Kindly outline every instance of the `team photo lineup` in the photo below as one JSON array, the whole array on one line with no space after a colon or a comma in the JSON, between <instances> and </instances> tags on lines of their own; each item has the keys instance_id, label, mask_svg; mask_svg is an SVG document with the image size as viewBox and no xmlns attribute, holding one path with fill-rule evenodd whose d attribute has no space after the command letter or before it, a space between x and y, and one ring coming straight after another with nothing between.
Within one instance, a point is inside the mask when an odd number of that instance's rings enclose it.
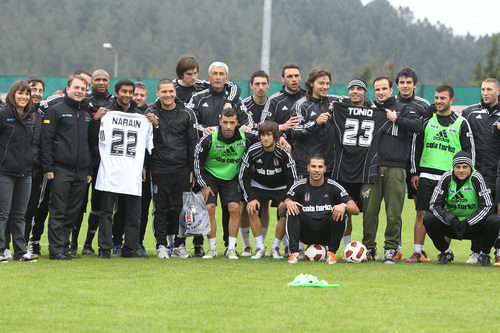
<instances>
[{"instance_id":1,"label":"team photo lineup","mask_svg":"<svg viewBox=\"0 0 500 333\"><path fill-rule=\"evenodd\" d=\"M176 79L161 78L156 85L156 101L148 105L148 87L143 83L120 78L112 87L109 73L101 68L91 73L78 69L68 77L67 86L44 99L45 81L33 76L13 83L0 107L0 264L12 261L34 262L43 259L41 237L47 231L49 260L74 260L85 254L102 259L149 257L144 241L151 207L155 254L159 259L199 257L206 260L224 256L233 261L245 256L257 260L268 257L294 264L304 259L335 264L342 259L354 263L379 260L385 264L431 262L442 265L454 261L453 242L466 239L470 244L470 256L466 263L500 267L500 164L500 82L490 77L481 82L481 100L458 113L452 110L455 89L447 84L435 87L433 102L414 95L419 82L416 69L403 66L394 77L380 76L373 80L374 101L367 97L368 82L356 77L347 84L347 96L329 95L333 75L327 68L313 67L304 81L298 64L285 64L281 70L282 90L268 97L269 75L260 69L250 75L251 95L242 99L240 87L229 80L230 68L219 60L208 65L208 81L197 79L201 67L195 56L187 55L177 60ZM401 243L403 205L407 197L415 202L414 245ZM383 247L376 240L383 200L386 216ZM353 214L361 217L362 240L351 240ZM426 234L439 252L437 258L430 258L424 250ZM84 218L89 217L84 246L77 245ZM217 245L217 227L222 225L224 247ZM271 249L264 245L270 230L273 238ZM337 252L342 241L346 250ZM268 229L275 218L275 230Z\"/></svg>"}]
</instances>

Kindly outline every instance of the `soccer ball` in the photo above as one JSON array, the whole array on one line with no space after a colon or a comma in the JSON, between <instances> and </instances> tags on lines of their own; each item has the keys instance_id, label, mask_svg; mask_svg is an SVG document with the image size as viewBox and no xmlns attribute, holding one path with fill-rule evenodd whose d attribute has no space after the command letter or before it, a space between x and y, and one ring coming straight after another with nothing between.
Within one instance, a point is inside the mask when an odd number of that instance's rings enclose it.
<instances>
[{"instance_id":1,"label":"soccer ball","mask_svg":"<svg viewBox=\"0 0 500 333\"><path fill-rule=\"evenodd\" d=\"M347 262L354 263L360 263L366 260L367 255L367 251L366 247L360 242L354 241L346 245L344 252L344 258Z\"/></svg>"},{"instance_id":2,"label":"soccer ball","mask_svg":"<svg viewBox=\"0 0 500 333\"><path fill-rule=\"evenodd\" d=\"M322 245L318 244L313 244L307 246L304 253L305 259L308 261L320 261L325 259L327 252L326 248Z\"/></svg>"}]
</instances>

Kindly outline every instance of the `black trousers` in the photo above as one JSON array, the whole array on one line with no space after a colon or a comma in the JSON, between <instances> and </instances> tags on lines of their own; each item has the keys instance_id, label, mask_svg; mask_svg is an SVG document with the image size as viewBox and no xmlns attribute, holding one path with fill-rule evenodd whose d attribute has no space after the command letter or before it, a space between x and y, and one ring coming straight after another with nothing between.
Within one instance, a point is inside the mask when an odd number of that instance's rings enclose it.
<instances>
[{"instance_id":1,"label":"black trousers","mask_svg":"<svg viewBox=\"0 0 500 333\"><path fill-rule=\"evenodd\" d=\"M50 181L50 185L51 191L49 203L49 219L48 228L49 250L51 255L55 255L59 253L63 253L68 250L70 241L69 240L70 234L76 222L80 212L87 185L86 179L87 177L87 172L74 172L57 166L54 171L54 179Z\"/></svg>"},{"instance_id":2,"label":"black trousers","mask_svg":"<svg viewBox=\"0 0 500 333\"><path fill-rule=\"evenodd\" d=\"M31 236L30 241L33 242L39 242L44 231L44 225L47 218L49 209L50 189L50 184L47 180L43 180L41 185L41 189L40 198L32 220Z\"/></svg>"},{"instance_id":3,"label":"black trousers","mask_svg":"<svg viewBox=\"0 0 500 333\"><path fill-rule=\"evenodd\" d=\"M25 237L26 243L28 243L30 236L34 223L34 217L36 213L37 209L39 203L43 180L43 174L41 168L33 168L32 179L32 183L30 197L25 215Z\"/></svg>"},{"instance_id":4,"label":"black trousers","mask_svg":"<svg viewBox=\"0 0 500 333\"><path fill-rule=\"evenodd\" d=\"M490 254L490 250L498 236L500 227L500 216L493 214L471 226L467 225L462 239L470 239L476 244L479 250L486 254ZM456 235L451 226L444 224L434 215L430 212L428 212L424 215L423 222L427 233L432 240L435 246L441 253L448 249L449 245L445 240L445 236L456 239Z\"/></svg>"},{"instance_id":5,"label":"black trousers","mask_svg":"<svg viewBox=\"0 0 500 333\"><path fill-rule=\"evenodd\" d=\"M125 226L125 241L123 247L123 251L136 251L139 237L140 213L141 196L136 196L102 191L101 194L101 211L98 213L99 217L99 223L98 244L100 249L107 251L112 249L112 216L116 204L122 207L124 216Z\"/></svg>"},{"instance_id":6,"label":"black trousers","mask_svg":"<svg viewBox=\"0 0 500 333\"><path fill-rule=\"evenodd\" d=\"M92 243L95 235L99 226L99 213L101 210L101 199L102 191L95 189L95 186L97 178L97 171L95 170L93 176L91 198L91 210L88 216L88 226L86 238L84 245L86 247L92 247Z\"/></svg>"},{"instance_id":7,"label":"black trousers","mask_svg":"<svg viewBox=\"0 0 500 333\"><path fill-rule=\"evenodd\" d=\"M87 206L88 200L88 196L90 185L91 184L87 184L80 211L76 220L76 222L71 233L71 248L76 250L78 247L78 238L83 220L84 212L85 214Z\"/></svg>"},{"instance_id":8,"label":"black trousers","mask_svg":"<svg viewBox=\"0 0 500 333\"><path fill-rule=\"evenodd\" d=\"M161 245L167 246L167 235L175 234L174 247L177 247L185 243L185 239L177 236L179 225L179 215L183 205L182 198L183 192L187 192L191 190L191 185L189 181L189 170L178 174L152 174L153 202L154 207L153 214L153 228L156 241L156 249Z\"/></svg>"},{"instance_id":9,"label":"black trousers","mask_svg":"<svg viewBox=\"0 0 500 333\"><path fill-rule=\"evenodd\" d=\"M141 214L139 234L139 244L143 244L144 239L148 221L149 217L149 211L150 203L152 198L151 191L151 184L150 175L148 171L146 174L146 181L142 185L141 210ZM112 234L113 242L113 246L119 245L121 246L123 241L124 227L124 219L123 208L122 210L118 204L117 210L113 216Z\"/></svg>"},{"instance_id":10,"label":"black trousers","mask_svg":"<svg viewBox=\"0 0 500 333\"><path fill-rule=\"evenodd\" d=\"M316 220L311 218L300 210L300 214L294 216L287 214L286 227L287 234L289 238L289 246L291 252L299 252L299 240L306 244L320 244L328 247L328 251L336 253L338 249L346 227L347 215L340 221L334 221L331 216L326 217L322 220Z\"/></svg>"}]
</instances>

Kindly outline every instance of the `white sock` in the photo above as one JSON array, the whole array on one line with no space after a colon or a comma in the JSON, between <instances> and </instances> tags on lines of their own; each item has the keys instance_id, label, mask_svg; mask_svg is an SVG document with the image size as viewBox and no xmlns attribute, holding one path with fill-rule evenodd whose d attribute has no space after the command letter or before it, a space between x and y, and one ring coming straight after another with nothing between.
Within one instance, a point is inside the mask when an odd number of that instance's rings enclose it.
<instances>
[{"instance_id":1,"label":"white sock","mask_svg":"<svg viewBox=\"0 0 500 333\"><path fill-rule=\"evenodd\" d=\"M256 248L259 249L263 250L264 248L263 236L256 236L258 237L254 237L256 244Z\"/></svg>"},{"instance_id":2,"label":"white sock","mask_svg":"<svg viewBox=\"0 0 500 333\"><path fill-rule=\"evenodd\" d=\"M496 256L500 256L500 249L497 249L496 252Z\"/></svg>"},{"instance_id":3,"label":"white sock","mask_svg":"<svg viewBox=\"0 0 500 333\"><path fill-rule=\"evenodd\" d=\"M272 249L276 249L277 247L279 250L279 245L280 247L281 240L280 240L276 238L275 237L272 245Z\"/></svg>"},{"instance_id":4,"label":"white sock","mask_svg":"<svg viewBox=\"0 0 500 333\"><path fill-rule=\"evenodd\" d=\"M304 243L303 242L299 242L299 250L303 251L304 249Z\"/></svg>"},{"instance_id":5,"label":"white sock","mask_svg":"<svg viewBox=\"0 0 500 333\"><path fill-rule=\"evenodd\" d=\"M397 252L402 253L402 246L400 245L398 245L397 250Z\"/></svg>"},{"instance_id":6,"label":"white sock","mask_svg":"<svg viewBox=\"0 0 500 333\"><path fill-rule=\"evenodd\" d=\"M235 249L236 243L237 238L235 237L229 237L228 242L228 249Z\"/></svg>"},{"instance_id":7,"label":"white sock","mask_svg":"<svg viewBox=\"0 0 500 333\"><path fill-rule=\"evenodd\" d=\"M216 250L216 238L208 238L209 248L212 250Z\"/></svg>"},{"instance_id":8,"label":"white sock","mask_svg":"<svg viewBox=\"0 0 500 333\"><path fill-rule=\"evenodd\" d=\"M422 244L414 244L414 251L417 253L421 253L423 251L424 247L424 245Z\"/></svg>"},{"instance_id":9,"label":"white sock","mask_svg":"<svg viewBox=\"0 0 500 333\"><path fill-rule=\"evenodd\" d=\"M175 235L171 234L173 235L167 235L167 242L169 246L172 245L173 245L174 241Z\"/></svg>"},{"instance_id":10,"label":"white sock","mask_svg":"<svg viewBox=\"0 0 500 333\"><path fill-rule=\"evenodd\" d=\"M264 243L267 235L268 229L268 228L262 228L262 235L263 241Z\"/></svg>"},{"instance_id":11,"label":"white sock","mask_svg":"<svg viewBox=\"0 0 500 333\"><path fill-rule=\"evenodd\" d=\"M344 246L346 246L350 243L351 243L352 238L350 234L349 236L343 236L343 240Z\"/></svg>"},{"instance_id":12,"label":"white sock","mask_svg":"<svg viewBox=\"0 0 500 333\"><path fill-rule=\"evenodd\" d=\"M289 248L289 239L287 235L285 235L282 240L282 241L284 248Z\"/></svg>"},{"instance_id":13,"label":"white sock","mask_svg":"<svg viewBox=\"0 0 500 333\"><path fill-rule=\"evenodd\" d=\"M240 228L240 232L243 244L243 248L251 248L250 237L250 228L248 227L244 228Z\"/></svg>"}]
</instances>

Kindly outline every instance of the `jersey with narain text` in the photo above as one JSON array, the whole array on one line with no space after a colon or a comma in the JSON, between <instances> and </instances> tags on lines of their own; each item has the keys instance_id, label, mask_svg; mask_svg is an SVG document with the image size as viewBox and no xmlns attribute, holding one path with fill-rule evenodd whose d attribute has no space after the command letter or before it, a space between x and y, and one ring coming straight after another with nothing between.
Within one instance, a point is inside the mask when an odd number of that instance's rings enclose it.
<instances>
[{"instance_id":1,"label":"jersey with narain text","mask_svg":"<svg viewBox=\"0 0 500 333\"><path fill-rule=\"evenodd\" d=\"M99 138L99 150L101 159L98 172L96 184L96 189L109 192L138 196L142 196L142 170L144 166L144 160L146 148L150 154L153 147L153 134L152 125L148 119L143 115L135 113L129 113L118 111L108 111L101 119Z\"/></svg>"}]
</instances>

